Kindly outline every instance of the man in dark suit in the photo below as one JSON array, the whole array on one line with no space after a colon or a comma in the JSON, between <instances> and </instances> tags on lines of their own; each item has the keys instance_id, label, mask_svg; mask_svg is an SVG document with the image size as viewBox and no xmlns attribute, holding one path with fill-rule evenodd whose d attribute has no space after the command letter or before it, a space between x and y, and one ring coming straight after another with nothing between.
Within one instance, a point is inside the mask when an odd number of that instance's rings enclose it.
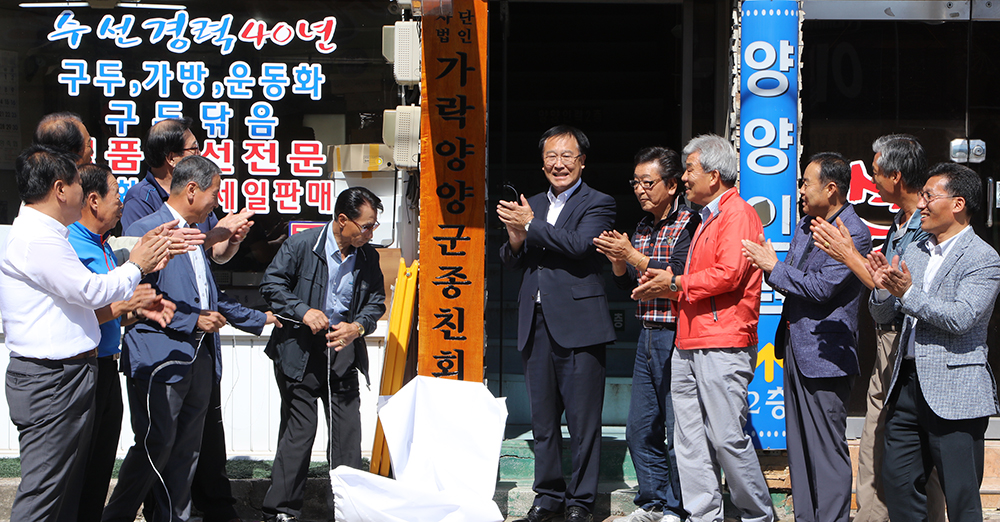
<instances>
[{"instance_id":1,"label":"man in dark suit","mask_svg":"<svg viewBox=\"0 0 1000 522\"><path fill-rule=\"evenodd\" d=\"M786 296L774 344L777 354L784 359L784 391L789 465L796 520L802 522L848 521L851 507L852 468L846 438L847 404L854 379L859 372L856 335L862 283L846 266L814 246L809 224L817 216L834 223L838 217L851 233L856 250L865 256L871 249L870 233L847 200L851 176L850 163L839 153L820 153L811 157L802 177L799 192L804 217L799 221L784 261L780 263L771 244L761 235L758 242L742 240L744 255L763 271L770 286Z\"/></svg>"},{"instance_id":2,"label":"man in dark suit","mask_svg":"<svg viewBox=\"0 0 1000 522\"><path fill-rule=\"evenodd\" d=\"M921 214L921 228L932 235L929 240L911 244L890 262L880 253L869 254L869 269L876 287L869 304L873 318L880 323L888 322L901 310L905 315L889 388L882 472L889 517L891 521L928 520L926 486L930 470L935 466L945 495L948 518L951 522L982 521L980 489L984 471L984 439L989 417L999 412L992 370L987 361L987 332L1000 285L1000 254L972 230L971 219L981 207L982 183L977 173L956 163L941 163L930 169L917 206Z\"/></svg>"},{"instance_id":3,"label":"man in dark suit","mask_svg":"<svg viewBox=\"0 0 1000 522\"><path fill-rule=\"evenodd\" d=\"M245 308L218 290L202 246L172 260L165 269L143 279L177 306L172 321L166 328L146 320L127 328L123 344L122 368L126 375L132 426L137 440L126 456L119 474L119 481L104 512L104 521L133 521L144 497L151 487L156 500L155 521L188 520L191 507L191 486L198 459L206 413L213 384L221 378L221 354L218 330L228 322L248 332L260 334L265 324L276 323L273 315ZM202 223L217 205L221 180L219 168L207 158L191 156L180 161L173 173L170 196L160 209L132 224L125 233L140 235L164 222L179 219L181 227Z\"/></svg>"},{"instance_id":4,"label":"man in dark suit","mask_svg":"<svg viewBox=\"0 0 1000 522\"><path fill-rule=\"evenodd\" d=\"M377 214L383 207L379 198L365 187L351 187L339 194L334 209L337 216L326 225L296 234L284 242L266 271L260 286L261 296L276 313L291 320L289 327L271 335L265 352L274 362L275 377L281 397L279 436L270 485L261 507L270 522L291 522L301 515L310 456L317 428L317 398L322 400L330 432L327 454L331 469L339 465L361 468L361 431L359 373L368 380L368 354L364 334L374 330L385 309L384 282L377 251L370 243L374 230L378 228Z\"/></svg>"},{"instance_id":5,"label":"man in dark suit","mask_svg":"<svg viewBox=\"0 0 1000 522\"><path fill-rule=\"evenodd\" d=\"M606 258L595 250L593 239L614 225L615 205L612 197L592 189L580 180L590 142L577 128L562 125L546 130L539 143L545 175L551 186L548 191L517 202L501 201L497 208L499 219L506 225L509 238L499 253L508 268L525 269L519 294L518 337L531 413L535 455L534 504L523 520L530 522L550 521L565 507L566 522L590 522L596 497L600 459L601 424L605 371L605 344L616 340L600 271ZM564 408L569 428L573 470L569 485L562 476L560 419Z\"/></svg>"}]
</instances>

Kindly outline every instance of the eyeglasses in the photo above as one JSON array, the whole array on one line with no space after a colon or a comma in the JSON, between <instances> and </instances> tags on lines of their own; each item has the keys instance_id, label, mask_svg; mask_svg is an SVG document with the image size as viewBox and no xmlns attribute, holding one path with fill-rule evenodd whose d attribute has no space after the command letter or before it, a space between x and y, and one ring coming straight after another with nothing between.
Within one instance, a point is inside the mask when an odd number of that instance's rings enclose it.
<instances>
[{"instance_id":1,"label":"eyeglasses","mask_svg":"<svg viewBox=\"0 0 1000 522\"><path fill-rule=\"evenodd\" d=\"M353 219L347 218L352 222L362 231L362 233L372 232L377 229L381 225L377 221L371 224L362 225Z\"/></svg>"},{"instance_id":2,"label":"eyeglasses","mask_svg":"<svg viewBox=\"0 0 1000 522\"><path fill-rule=\"evenodd\" d=\"M956 198L961 196L938 195L925 191L923 191L918 194L921 199L929 203L937 199L948 198Z\"/></svg>"},{"instance_id":3,"label":"eyeglasses","mask_svg":"<svg viewBox=\"0 0 1000 522\"><path fill-rule=\"evenodd\" d=\"M190 147L182 149L181 152L183 154L190 152L194 154L200 154L200 147L197 143L192 147Z\"/></svg>"},{"instance_id":4,"label":"eyeglasses","mask_svg":"<svg viewBox=\"0 0 1000 522\"><path fill-rule=\"evenodd\" d=\"M638 186L642 186L644 190L648 191L660 181L660 179L646 180L639 180L633 179L628 182L630 186L634 189Z\"/></svg>"},{"instance_id":5,"label":"eyeglasses","mask_svg":"<svg viewBox=\"0 0 1000 522\"><path fill-rule=\"evenodd\" d=\"M561 160L563 165L567 167L574 165L576 161L583 154L572 155L574 154L566 152L561 155L549 154L544 156L544 164L549 167L554 166L558 160Z\"/></svg>"}]
</instances>

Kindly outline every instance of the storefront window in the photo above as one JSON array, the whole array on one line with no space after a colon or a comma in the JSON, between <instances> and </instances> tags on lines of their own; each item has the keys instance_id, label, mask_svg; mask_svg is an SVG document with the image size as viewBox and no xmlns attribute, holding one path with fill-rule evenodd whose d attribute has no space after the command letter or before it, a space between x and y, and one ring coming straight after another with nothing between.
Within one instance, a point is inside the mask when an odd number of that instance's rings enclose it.
<instances>
[{"instance_id":1,"label":"storefront window","mask_svg":"<svg viewBox=\"0 0 1000 522\"><path fill-rule=\"evenodd\" d=\"M68 110L79 114L95 140L93 161L110 164L118 177L121 194L144 177L147 169L141 146L150 126L159 119L182 116L192 117L202 153L216 161L224 172L219 214L248 207L257 212L253 229L236 258L224 267L228 273L252 273L264 271L293 220L329 221L336 194L347 185L337 186L330 146L348 143L382 143L382 111L400 104L400 89L394 82L392 68L382 55L382 27L400 19L389 2L252 1L240 2L195 2L180 6L137 4L148 8L90 8L86 2L63 3L60 7L31 7L31 3L0 2L0 152L0 170L4 171L0 222L11 223L19 207L12 163L20 149L29 144L36 122L47 113Z\"/></svg>"}]
</instances>

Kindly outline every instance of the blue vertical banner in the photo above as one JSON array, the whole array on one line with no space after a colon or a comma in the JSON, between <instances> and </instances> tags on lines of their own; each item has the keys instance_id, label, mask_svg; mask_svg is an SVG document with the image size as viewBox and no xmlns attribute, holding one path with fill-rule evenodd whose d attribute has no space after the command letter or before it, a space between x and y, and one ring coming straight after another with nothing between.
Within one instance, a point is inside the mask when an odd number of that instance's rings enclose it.
<instances>
[{"instance_id":1,"label":"blue vertical banner","mask_svg":"<svg viewBox=\"0 0 1000 522\"><path fill-rule=\"evenodd\" d=\"M740 193L758 212L763 223L765 236L771 240L782 259L787 251L796 219L796 186L799 140L798 116L799 72L799 7L796 1L745 0L741 9L740 108ZM782 449L786 448L783 378L783 361L775 357L774 334L780 320L782 296L768 287L765 281L762 294L757 365L754 378L749 387L748 399L750 414L745 429L759 449Z\"/></svg>"}]
</instances>

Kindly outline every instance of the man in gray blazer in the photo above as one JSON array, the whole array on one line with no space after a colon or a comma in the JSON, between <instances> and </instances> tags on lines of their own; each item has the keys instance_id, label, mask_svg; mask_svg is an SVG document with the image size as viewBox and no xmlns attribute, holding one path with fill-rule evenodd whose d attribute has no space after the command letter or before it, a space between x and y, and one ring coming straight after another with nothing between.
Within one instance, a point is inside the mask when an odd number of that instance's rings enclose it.
<instances>
[{"instance_id":1,"label":"man in gray blazer","mask_svg":"<svg viewBox=\"0 0 1000 522\"><path fill-rule=\"evenodd\" d=\"M883 481L890 521L927 520L925 485L930 468L935 465L945 494L949 521L982 521L982 509L979 492L984 469L984 438L989 416L998 413L997 395L987 357L987 330L1000 285L1000 257L992 246L976 236L969 223L981 206L981 178L967 167L949 162L932 167L918 203L922 229L932 234L930 240L909 245L901 258L889 261L879 253L869 255L869 269L876 287L870 302L872 317L878 322L888 322L899 310L906 314L889 389L883 468Z\"/></svg>"},{"instance_id":2,"label":"man in gray blazer","mask_svg":"<svg viewBox=\"0 0 1000 522\"><path fill-rule=\"evenodd\" d=\"M854 379L859 372L856 336L862 284L849 268L815 246L809 224L816 217L835 222L838 217L850 232L855 247L863 256L871 250L870 232L847 201L851 175L850 163L838 153L820 153L811 157L800 182L799 193L804 217L799 221L784 261L780 263L770 242L742 240L744 255L765 272L767 281L775 290L785 295L783 310L774 341L776 354L784 359L784 388L789 466L796 520L802 522L849 521L851 503L852 468L846 438L847 404Z\"/></svg>"}]
</instances>

